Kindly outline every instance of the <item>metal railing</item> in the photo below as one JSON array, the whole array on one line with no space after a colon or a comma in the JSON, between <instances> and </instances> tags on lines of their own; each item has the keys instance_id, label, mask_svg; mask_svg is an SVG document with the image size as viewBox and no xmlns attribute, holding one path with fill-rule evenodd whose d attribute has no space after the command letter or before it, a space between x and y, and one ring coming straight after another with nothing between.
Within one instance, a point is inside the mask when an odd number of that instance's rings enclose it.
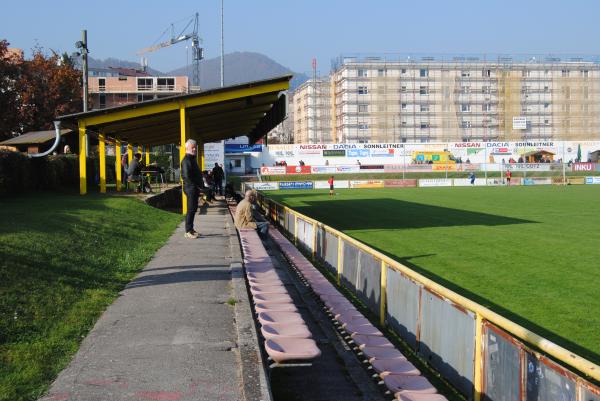
<instances>
[{"instance_id":1,"label":"metal railing","mask_svg":"<svg viewBox=\"0 0 600 401\"><path fill-rule=\"evenodd\" d=\"M337 278L337 284L349 291L367 307L379 320L380 325L392 330L398 335L462 394L472 400L566 400L581 401L600 400L600 388L587 380L600 381L600 367L479 304L456 293L341 232L264 196L259 191L258 204L274 223L293 239L296 245L308 252Z\"/></svg>"}]
</instances>

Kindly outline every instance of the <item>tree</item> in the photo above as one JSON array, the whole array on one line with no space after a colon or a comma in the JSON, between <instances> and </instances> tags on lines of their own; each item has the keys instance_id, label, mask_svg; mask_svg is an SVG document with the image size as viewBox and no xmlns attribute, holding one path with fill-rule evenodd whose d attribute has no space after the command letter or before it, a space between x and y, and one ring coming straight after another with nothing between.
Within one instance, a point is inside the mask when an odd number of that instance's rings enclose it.
<instances>
[{"instance_id":1,"label":"tree","mask_svg":"<svg viewBox=\"0 0 600 401\"><path fill-rule=\"evenodd\" d=\"M17 89L21 68L23 61L20 55L9 53L8 49L9 43L5 40L0 40L0 141L11 137L13 133L19 131L19 94Z\"/></svg>"},{"instance_id":2,"label":"tree","mask_svg":"<svg viewBox=\"0 0 600 401\"><path fill-rule=\"evenodd\" d=\"M20 100L19 108L20 128L21 132L36 130L53 129L53 120L56 116L78 112L82 110L82 97L80 72L70 63L61 62L61 57L54 51L51 56L46 56L40 48L34 50L33 58L22 63L21 73L18 85Z\"/></svg>"}]
</instances>

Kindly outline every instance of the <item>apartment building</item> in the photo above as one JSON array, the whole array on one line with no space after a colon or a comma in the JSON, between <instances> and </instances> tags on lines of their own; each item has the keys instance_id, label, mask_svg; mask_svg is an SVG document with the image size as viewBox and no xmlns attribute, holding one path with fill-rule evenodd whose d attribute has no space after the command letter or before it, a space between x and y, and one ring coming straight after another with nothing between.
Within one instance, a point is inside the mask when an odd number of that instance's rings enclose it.
<instances>
[{"instance_id":1,"label":"apartment building","mask_svg":"<svg viewBox=\"0 0 600 401\"><path fill-rule=\"evenodd\" d=\"M332 112L331 81L328 79L318 79L311 79L299 86L293 93L293 121L294 143L327 143L335 141L332 135Z\"/></svg>"},{"instance_id":2,"label":"apartment building","mask_svg":"<svg viewBox=\"0 0 600 401\"><path fill-rule=\"evenodd\" d=\"M144 71L127 68L90 68L88 84L91 101L91 109L99 109L117 106L181 94L188 92L188 76L154 76Z\"/></svg>"},{"instance_id":3,"label":"apartment building","mask_svg":"<svg viewBox=\"0 0 600 401\"><path fill-rule=\"evenodd\" d=\"M481 57L358 57L340 57L334 63L330 82L322 81L322 87L331 87L334 94L330 99L333 130L321 123L321 133L295 127L295 132L307 132L295 142L311 143L313 139L335 138L335 142L406 142L501 141L530 140L573 140L600 139L600 65L596 60L579 58L562 59L558 58L521 57L517 60L510 57L498 57L492 60ZM309 122L314 102L299 102L298 106L308 108L302 120L297 114L295 124Z\"/></svg>"}]
</instances>

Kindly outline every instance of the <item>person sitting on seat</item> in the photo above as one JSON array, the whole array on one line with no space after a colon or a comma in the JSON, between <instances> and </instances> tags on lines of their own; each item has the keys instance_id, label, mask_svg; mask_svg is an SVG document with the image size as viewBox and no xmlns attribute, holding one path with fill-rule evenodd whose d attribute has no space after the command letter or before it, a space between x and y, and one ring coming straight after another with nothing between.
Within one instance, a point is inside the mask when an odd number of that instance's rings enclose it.
<instances>
[{"instance_id":1,"label":"person sitting on seat","mask_svg":"<svg viewBox=\"0 0 600 401\"><path fill-rule=\"evenodd\" d=\"M244 199L237 205L235 217L235 224L238 229L249 229L247 228L255 229L261 237L265 237L268 232L268 222L264 221L257 221L257 217L262 220L262 216L255 212L254 205L256 198L256 193L252 190L246 190Z\"/></svg>"},{"instance_id":2,"label":"person sitting on seat","mask_svg":"<svg viewBox=\"0 0 600 401\"><path fill-rule=\"evenodd\" d=\"M141 184L141 171L143 166L140 160L142 155L139 153L135 153L134 157L129 165L127 170L128 182L133 182L138 183L136 188L137 192L141 192L142 189Z\"/></svg>"}]
</instances>

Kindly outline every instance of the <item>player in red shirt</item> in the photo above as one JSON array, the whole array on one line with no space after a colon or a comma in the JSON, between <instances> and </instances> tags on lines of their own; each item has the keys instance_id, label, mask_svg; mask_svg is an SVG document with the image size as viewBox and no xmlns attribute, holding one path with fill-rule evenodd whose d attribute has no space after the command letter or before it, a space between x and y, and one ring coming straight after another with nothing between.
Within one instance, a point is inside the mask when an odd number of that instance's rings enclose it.
<instances>
[{"instance_id":1,"label":"player in red shirt","mask_svg":"<svg viewBox=\"0 0 600 401\"><path fill-rule=\"evenodd\" d=\"M334 177L332 176L328 179L329 189L330 187L329 195L331 198L334 194Z\"/></svg>"},{"instance_id":2,"label":"player in red shirt","mask_svg":"<svg viewBox=\"0 0 600 401\"><path fill-rule=\"evenodd\" d=\"M507 169L506 176L507 185L510 186L511 179L512 173L509 169L508 171Z\"/></svg>"}]
</instances>

